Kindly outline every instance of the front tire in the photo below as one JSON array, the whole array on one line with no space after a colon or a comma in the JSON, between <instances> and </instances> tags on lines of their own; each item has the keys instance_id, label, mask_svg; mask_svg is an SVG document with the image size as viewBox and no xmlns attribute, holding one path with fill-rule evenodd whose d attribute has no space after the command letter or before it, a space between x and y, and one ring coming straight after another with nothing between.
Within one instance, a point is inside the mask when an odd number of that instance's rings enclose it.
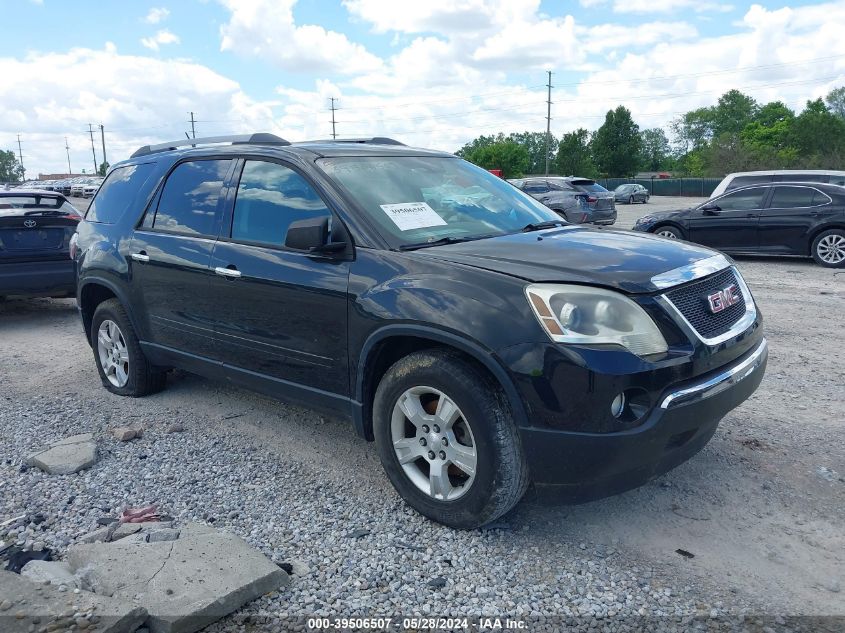
<instances>
[{"instance_id":1,"label":"front tire","mask_svg":"<svg viewBox=\"0 0 845 633\"><path fill-rule=\"evenodd\" d=\"M477 528L502 516L520 500L528 486L528 470L518 434L501 388L458 353L446 350L428 350L411 354L399 360L386 372L377 389L373 405L373 428L380 460L394 488L410 506L428 518L451 527L463 529Z\"/></svg>"},{"instance_id":2,"label":"front tire","mask_svg":"<svg viewBox=\"0 0 845 633\"><path fill-rule=\"evenodd\" d=\"M151 365L141 349L138 338L122 305L117 299L110 299L98 305L93 316L91 330L91 343L98 372L104 387L113 393L124 396L137 397L143 396L159 391L164 387L166 379L165 373Z\"/></svg>"},{"instance_id":3,"label":"front tire","mask_svg":"<svg viewBox=\"0 0 845 633\"><path fill-rule=\"evenodd\" d=\"M813 241L811 249L811 253L816 263L822 266L832 268L841 268L845 267L845 231L838 229L835 229L822 232Z\"/></svg>"},{"instance_id":4,"label":"front tire","mask_svg":"<svg viewBox=\"0 0 845 633\"><path fill-rule=\"evenodd\" d=\"M678 228L671 226L662 226L654 229L654 234L663 237L667 239L672 239L677 240L684 239L683 233Z\"/></svg>"}]
</instances>

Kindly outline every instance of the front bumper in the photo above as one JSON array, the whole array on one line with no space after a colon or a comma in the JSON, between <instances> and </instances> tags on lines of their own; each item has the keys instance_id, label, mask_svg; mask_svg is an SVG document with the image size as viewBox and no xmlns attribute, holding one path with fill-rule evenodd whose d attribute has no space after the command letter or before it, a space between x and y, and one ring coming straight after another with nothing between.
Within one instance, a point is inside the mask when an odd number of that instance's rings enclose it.
<instances>
[{"instance_id":1,"label":"front bumper","mask_svg":"<svg viewBox=\"0 0 845 633\"><path fill-rule=\"evenodd\" d=\"M729 365L692 380L670 386L661 395L643 423L633 429L611 433L589 433L530 427L519 429L534 483L568 488L567 494L575 501L602 497L636 487L684 462L702 449L713 435L721 419L730 411L752 395L759 385L765 372L768 355L767 339L761 339L756 347Z\"/></svg>"},{"instance_id":2,"label":"front bumper","mask_svg":"<svg viewBox=\"0 0 845 633\"><path fill-rule=\"evenodd\" d=\"M46 260L27 262L8 262L0 263L0 295L15 295L56 297L75 296L76 282L75 264L68 255L67 259Z\"/></svg>"}]
</instances>

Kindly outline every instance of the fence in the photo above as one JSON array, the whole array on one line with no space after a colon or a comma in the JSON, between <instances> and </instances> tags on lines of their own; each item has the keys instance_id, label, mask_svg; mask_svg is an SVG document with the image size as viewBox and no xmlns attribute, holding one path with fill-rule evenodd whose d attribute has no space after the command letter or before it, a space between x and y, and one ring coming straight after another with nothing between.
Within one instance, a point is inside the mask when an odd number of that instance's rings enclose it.
<instances>
[{"instance_id":1,"label":"fence","mask_svg":"<svg viewBox=\"0 0 845 633\"><path fill-rule=\"evenodd\" d=\"M722 179L718 178L671 178L667 179L653 178L649 179L621 178L599 178L598 182L611 191L621 184L635 183L644 186L652 195L661 196L672 196L709 197Z\"/></svg>"}]
</instances>

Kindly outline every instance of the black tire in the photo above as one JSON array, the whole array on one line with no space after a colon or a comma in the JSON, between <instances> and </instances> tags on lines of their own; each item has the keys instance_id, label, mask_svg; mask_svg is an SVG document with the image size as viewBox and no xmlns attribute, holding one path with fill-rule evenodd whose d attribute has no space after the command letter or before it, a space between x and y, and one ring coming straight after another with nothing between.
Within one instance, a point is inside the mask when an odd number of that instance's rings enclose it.
<instances>
[{"instance_id":1,"label":"black tire","mask_svg":"<svg viewBox=\"0 0 845 633\"><path fill-rule=\"evenodd\" d=\"M97 307L93 316L91 330L91 343L98 372L104 387L113 393L124 396L139 397L154 393L164 388L166 381L166 372L151 365L141 349L138 338L124 308L116 298L102 302ZM98 334L101 324L108 319L118 326L128 354L127 383L118 387L109 380L101 363L98 347Z\"/></svg>"},{"instance_id":2,"label":"black tire","mask_svg":"<svg viewBox=\"0 0 845 633\"><path fill-rule=\"evenodd\" d=\"M649 201L650 196L645 196L643 200L643 204L647 204Z\"/></svg>"},{"instance_id":3,"label":"black tire","mask_svg":"<svg viewBox=\"0 0 845 633\"><path fill-rule=\"evenodd\" d=\"M811 248L811 254L814 260L818 265L829 268L845 268L845 258L836 262L836 258L845 256L845 231L838 229L834 229L821 232L813 241ZM831 240L838 246L831 250ZM827 246L826 252L822 252L824 244Z\"/></svg>"},{"instance_id":4,"label":"black tire","mask_svg":"<svg viewBox=\"0 0 845 633\"><path fill-rule=\"evenodd\" d=\"M627 204L631 205L632 204L634 203L634 198L633 196L629 196Z\"/></svg>"},{"instance_id":5,"label":"black tire","mask_svg":"<svg viewBox=\"0 0 845 633\"><path fill-rule=\"evenodd\" d=\"M683 232L678 228L674 226L664 225L655 228L652 232L657 235L657 234L664 233L663 237L670 239L677 239L681 240L685 239Z\"/></svg>"},{"instance_id":6,"label":"black tire","mask_svg":"<svg viewBox=\"0 0 845 633\"><path fill-rule=\"evenodd\" d=\"M501 389L457 352L446 350L428 350L411 354L401 359L388 369L377 388L373 405L374 436L381 462L393 486L410 506L428 518L451 527L463 529L477 528L498 518L511 509L523 496L528 486L528 469L517 430L513 422L509 406ZM458 498L451 500L438 500L416 486L405 472L393 447L391 424L394 407L401 396L409 389L423 386L439 390L454 402L465 417L473 438L477 457L475 477L468 489Z\"/></svg>"}]
</instances>

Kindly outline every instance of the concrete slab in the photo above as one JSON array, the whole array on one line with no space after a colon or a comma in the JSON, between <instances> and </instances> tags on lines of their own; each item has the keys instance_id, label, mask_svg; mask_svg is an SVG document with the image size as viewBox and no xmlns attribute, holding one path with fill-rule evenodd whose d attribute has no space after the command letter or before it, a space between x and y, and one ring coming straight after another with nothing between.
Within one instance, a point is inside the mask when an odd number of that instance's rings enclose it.
<instances>
[{"instance_id":1,"label":"concrete slab","mask_svg":"<svg viewBox=\"0 0 845 633\"><path fill-rule=\"evenodd\" d=\"M141 626L147 617L146 610L127 601L110 598L83 591L78 594L59 591L58 587L35 583L15 573L0 570L0 595L3 601L0 613L0 630L4 633L24 633L42 629L51 631L80 630L96 623L97 633L131 633Z\"/></svg>"},{"instance_id":2,"label":"concrete slab","mask_svg":"<svg viewBox=\"0 0 845 633\"><path fill-rule=\"evenodd\" d=\"M271 561L237 536L221 532L204 525L189 524L181 529L180 537L175 541L148 543L125 539L111 543L74 545L68 549L67 559L73 572L82 575L95 592L144 605L150 615L146 625L152 633L193 633L230 613L250 601L289 582L287 574Z\"/></svg>"},{"instance_id":3,"label":"concrete slab","mask_svg":"<svg viewBox=\"0 0 845 633\"><path fill-rule=\"evenodd\" d=\"M73 574L69 567L66 563L57 561L46 561L32 560L25 565L21 570L20 574L32 582L39 584L44 584L48 583L58 587L63 585L69 589L80 588L78 579Z\"/></svg>"},{"instance_id":4,"label":"concrete slab","mask_svg":"<svg viewBox=\"0 0 845 633\"><path fill-rule=\"evenodd\" d=\"M71 474L92 466L97 460L97 447L92 434L78 434L64 439L39 452L27 457L27 463L32 466L37 467L50 474Z\"/></svg>"}]
</instances>

